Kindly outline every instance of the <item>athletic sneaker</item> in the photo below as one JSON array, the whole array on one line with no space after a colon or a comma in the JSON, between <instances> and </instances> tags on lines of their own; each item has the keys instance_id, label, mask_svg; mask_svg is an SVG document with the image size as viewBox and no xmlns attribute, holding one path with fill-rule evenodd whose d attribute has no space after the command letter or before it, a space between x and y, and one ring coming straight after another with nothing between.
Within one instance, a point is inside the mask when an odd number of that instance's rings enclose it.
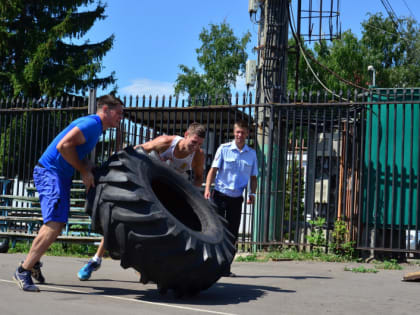
<instances>
[{"instance_id":1,"label":"athletic sneaker","mask_svg":"<svg viewBox=\"0 0 420 315\"><path fill-rule=\"evenodd\" d=\"M27 270L23 271L24 272L19 272L19 267L18 267L13 276L13 278L20 288L25 291L35 292L39 292L40 291L38 287L34 285L31 275L31 271Z\"/></svg>"},{"instance_id":2,"label":"athletic sneaker","mask_svg":"<svg viewBox=\"0 0 420 315\"><path fill-rule=\"evenodd\" d=\"M84 266L79 270L78 275L79 280L84 281L89 279L93 271L95 271L99 269L101 265L101 264L97 262L92 259L91 258L85 266Z\"/></svg>"},{"instance_id":3,"label":"athletic sneaker","mask_svg":"<svg viewBox=\"0 0 420 315\"><path fill-rule=\"evenodd\" d=\"M41 271L42 263L43 262L38 261L33 267L31 271L32 272L32 276L37 282L41 284L45 283L45 279Z\"/></svg>"}]
</instances>

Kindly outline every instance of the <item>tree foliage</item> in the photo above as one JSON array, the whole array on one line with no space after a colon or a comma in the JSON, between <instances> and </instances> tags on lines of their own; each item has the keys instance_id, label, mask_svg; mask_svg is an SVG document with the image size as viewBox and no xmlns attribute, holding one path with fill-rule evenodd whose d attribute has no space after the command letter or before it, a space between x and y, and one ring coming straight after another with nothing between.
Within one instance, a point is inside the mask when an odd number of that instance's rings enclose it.
<instances>
[{"instance_id":1,"label":"tree foliage","mask_svg":"<svg viewBox=\"0 0 420 315\"><path fill-rule=\"evenodd\" d=\"M420 86L420 31L419 24L411 18L401 18L398 28L390 18L384 18L380 12L369 16L367 20L362 23L362 36L360 40L350 30L343 32L341 40L336 40L328 44L325 40L315 44L312 49L305 46L308 61L321 82L331 90L336 92L350 90L360 87L367 88L372 84L372 78L367 69L369 65L373 65L376 71L376 86L382 88ZM302 54L299 61L299 92L305 92L324 89L309 69ZM288 73L288 90L294 90L294 80L296 55L290 54L289 58ZM289 47L295 46L295 40L289 40ZM313 61L310 56L314 57L319 63ZM325 69L331 69L336 75ZM347 81L342 81L339 77ZM347 84L350 82L355 85Z\"/></svg>"},{"instance_id":2,"label":"tree foliage","mask_svg":"<svg viewBox=\"0 0 420 315\"><path fill-rule=\"evenodd\" d=\"M410 18L405 18L399 19L399 25L395 25L390 18L384 18L380 13L372 16L362 24L364 29L362 38L362 42L364 49L364 54L367 61L374 66L377 71L376 85L380 87L395 87L420 86L420 28L418 23L414 20Z\"/></svg>"},{"instance_id":3,"label":"tree foliage","mask_svg":"<svg viewBox=\"0 0 420 315\"><path fill-rule=\"evenodd\" d=\"M96 0L58 0L54 1L44 0L6 0L0 2L0 95L38 97L47 95L55 97L67 94L76 94L82 92L91 87L105 87L115 82L114 73L106 77L100 78L96 75L103 69L101 62L103 57L112 47L114 39L113 35L98 43L90 43L86 39L80 46L71 42L75 39L81 40L96 21L105 19L105 5ZM96 5L91 11L79 11L79 7L83 7Z\"/></svg>"},{"instance_id":4,"label":"tree foliage","mask_svg":"<svg viewBox=\"0 0 420 315\"><path fill-rule=\"evenodd\" d=\"M224 22L219 24L210 24L209 29L203 28L202 32L199 34L199 38L202 43L201 47L196 50L198 63L203 70L200 74L194 67L190 68L184 65L179 66L181 72L176 79L175 90L176 94L184 93L193 98L198 97L213 97L217 95L225 95L230 93L231 87L235 85L237 77L245 71L245 64L248 56L246 52L246 47L252 35L248 32L240 38L236 37L228 24Z\"/></svg>"}]
</instances>

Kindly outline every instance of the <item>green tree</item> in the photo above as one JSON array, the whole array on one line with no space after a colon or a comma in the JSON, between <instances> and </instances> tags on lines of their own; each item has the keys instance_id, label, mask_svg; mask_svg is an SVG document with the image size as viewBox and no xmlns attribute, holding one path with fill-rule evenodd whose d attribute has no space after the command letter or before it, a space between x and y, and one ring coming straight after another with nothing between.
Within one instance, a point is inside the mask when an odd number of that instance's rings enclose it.
<instances>
[{"instance_id":1,"label":"green tree","mask_svg":"<svg viewBox=\"0 0 420 315\"><path fill-rule=\"evenodd\" d=\"M362 43L366 60L375 67L377 74L376 80L379 87L394 87L419 86L420 82L420 26L416 21L410 18L400 18L398 26L389 18L384 18L380 12L370 16L368 20L363 23L363 30Z\"/></svg>"},{"instance_id":2,"label":"green tree","mask_svg":"<svg viewBox=\"0 0 420 315\"><path fill-rule=\"evenodd\" d=\"M320 86L314 77L307 65L304 58L300 52L299 64L298 87L298 93L297 97L299 97L302 92L308 93L310 91L315 91L321 88ZM288 65L287 78L287 87L288 91L295 91L296 62L297 54L296 52L300 50L296 43L295 39L293 38L288 40L288 45L291 49L287 59ZM306 53L314 57L314 52L304 43L303 39L301 39L301 43L303 46Z\"/></svg>"},{"instance_id":3,"label":"green tree","mask_svg":"<svg viewBox=\"0 0 420 315\"><path fill-rule=\"evenodd\" d=\"M0 95L7 96L24 96L29 97L52 96L56 97L61 95L82 93L89 87L100 87L104 88L111 84L115 83L114 73L106 77L100 78L96 75L103 69L101 62L103 57L112 47L114 39L113 35L98 43L91 43L87 40L79 45L73 44L74 39L80 40L93 25L95 21L105 19L105 5L96 0L71 0L67 1L59 0L55 1L43 0L6 0L0 2ZM79 7L86 7L94 4L96 6L90 11L79 11Z\"/></svg>"},{"instance_id":4,"label":"green tree","mask_svg":"<svg viewBox=\"0 0 420 315\"><path fill-rule=\"evenodd\" d=\"M420 48L420 29L417 22L409 18L400 19L400 27L396 26L390 18L384 18L380 12L371 16L363 23L362 38L358 39L350 30L343 32L341 39L328 43L324 41L314 44L313 49L304 47L309 62L313 70L323 84L331 90L336 92L364 88L368 88L372 84L370 75L367 70L368 65L373 65L376 70L376 86L385 88L415 86L420 86L420 56L418 52ZM315 78L301 54L299 62L299 93L312 91L323 90L322 86ZM288 68L288 90L294 90L294 79L296 59L296 54L290 54ZM294 47L296 42L290 39L289 46ZM312 60L311 56L318 61Z\"/></svg>"},{"instance_id":5,"label":"green tree","mask_svg":"<svg viewBox=\"0 0 420 315\"><path fill-rule=\"evenodd\" d=\"M341 40L335 41L328 48L324 40L320 43L315 44L314 49L320 63L330 69L340 77L346 80L364 88L367 88L369 84L369 75L367 69L368 64L364 56L364 50L361 43L351 31L347 31L342 34ZM317 70L321 81L328 87L336 92L355 88L340 80L330 72L327 71L318 65L314 65Z\"/></svg>"},{"instance_id":6,"label":"green tree","mask_svg":"<svg viewBox=\"0 0 420 315\"><path fill-rule=\"evenodd\" d=\"M250 40L251 34L248 32L241 38L236 37L228 24L224 22L220 24L210 24L208 29L204 28L199 35L202 44L200 48L196 49L198 63L203 70L203 73L199 73L194 67L190 68L184 65L179 66L181 72L176 79L175 90L175 94L186 93L192 98L201 97L213 97L219 95L225 95L230 93L230 88L236 84L237 76L243 73L245 69L245 64L248 56L245 50L247 45Z\"/></svg>"}]
</instances>

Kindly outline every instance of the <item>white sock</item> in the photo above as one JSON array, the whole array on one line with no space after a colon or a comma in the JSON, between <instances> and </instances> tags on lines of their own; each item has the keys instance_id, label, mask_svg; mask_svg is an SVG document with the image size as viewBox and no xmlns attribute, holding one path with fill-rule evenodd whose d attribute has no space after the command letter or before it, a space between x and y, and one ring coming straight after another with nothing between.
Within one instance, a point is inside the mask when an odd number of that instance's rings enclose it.
<instances>
[{"instance_id":1,"label":"white sock","mask_svg":"<svg viewBox=\"0 0 420 315\"><path fill-rule=\"evenodd\" d=\"M94 261L98 263L99 264L101 264L102 258L95 254L95 256L91 259Z\"/></svg>"}]
</instances>

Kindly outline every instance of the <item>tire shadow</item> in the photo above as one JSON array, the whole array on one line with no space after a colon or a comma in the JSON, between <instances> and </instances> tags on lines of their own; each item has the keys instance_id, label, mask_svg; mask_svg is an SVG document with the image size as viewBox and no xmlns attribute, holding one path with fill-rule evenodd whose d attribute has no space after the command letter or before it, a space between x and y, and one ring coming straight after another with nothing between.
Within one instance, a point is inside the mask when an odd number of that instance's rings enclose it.
<instances>
[{"instance_id":1,"label":"tire shadow","mask_svg":"<svg viewBox=\"0 0 420 315\"><path fill-rule=\"evenodd\" d=\"M131 298L143 301L158 303L198 305L227 305L236 304L253 301L263 297L269 293L288 294L297 292L294 290L289 290L271 286L242 284L222 283L217 283L208 289L200 292L197 296L186 296L179 298L175 298L170 289L166 295L160 295L155 285L152 287L139 286L139 290L120 287L113 285L112 287L98 286L93 285L92 281L88 281L91 285L77 285L55 284L61 288L69 287L69 291L52 289L53 284L49 284L48 288L40 288L44 292L48 292L79 295L104 295ZM79 289L95 290L86 293L73 291ZM112 281L117 283L120 281Z\"/></svg>"},{"instance_id":2,"label":"tire shadow","mask_svg":"<svg viewBox=\"0 0 420 315\"><path fill-rule=\"evenodd\" d=\"M230 305L253 301L263 297L269 293L287 294L296 292L295 290L281 289L283 288L260 285L238 284L226 283L216 283L210 288L204 291L202 291L197 295L192 297L188 296L185 296L181 298L174 298L170 291L165 295L161 295L155 290L146 290L143 295L138 296L139 299L152 302L160 302L195 305Z\"/></svg>"},{"instance_id":3,"label":"tire shadow","mask_svg":"<svg viewBox=\"0 0 420 315\"><path fill-rule=\"evenodd\" d=\"M316 279L333 279L332 277L324 276L269 276L271 275L257 276L256 275L248 276L236 275L235 278L242 278L257 279L264 278L283 279L292 279L297 280Z\"/></svg>"}]
</instances>

